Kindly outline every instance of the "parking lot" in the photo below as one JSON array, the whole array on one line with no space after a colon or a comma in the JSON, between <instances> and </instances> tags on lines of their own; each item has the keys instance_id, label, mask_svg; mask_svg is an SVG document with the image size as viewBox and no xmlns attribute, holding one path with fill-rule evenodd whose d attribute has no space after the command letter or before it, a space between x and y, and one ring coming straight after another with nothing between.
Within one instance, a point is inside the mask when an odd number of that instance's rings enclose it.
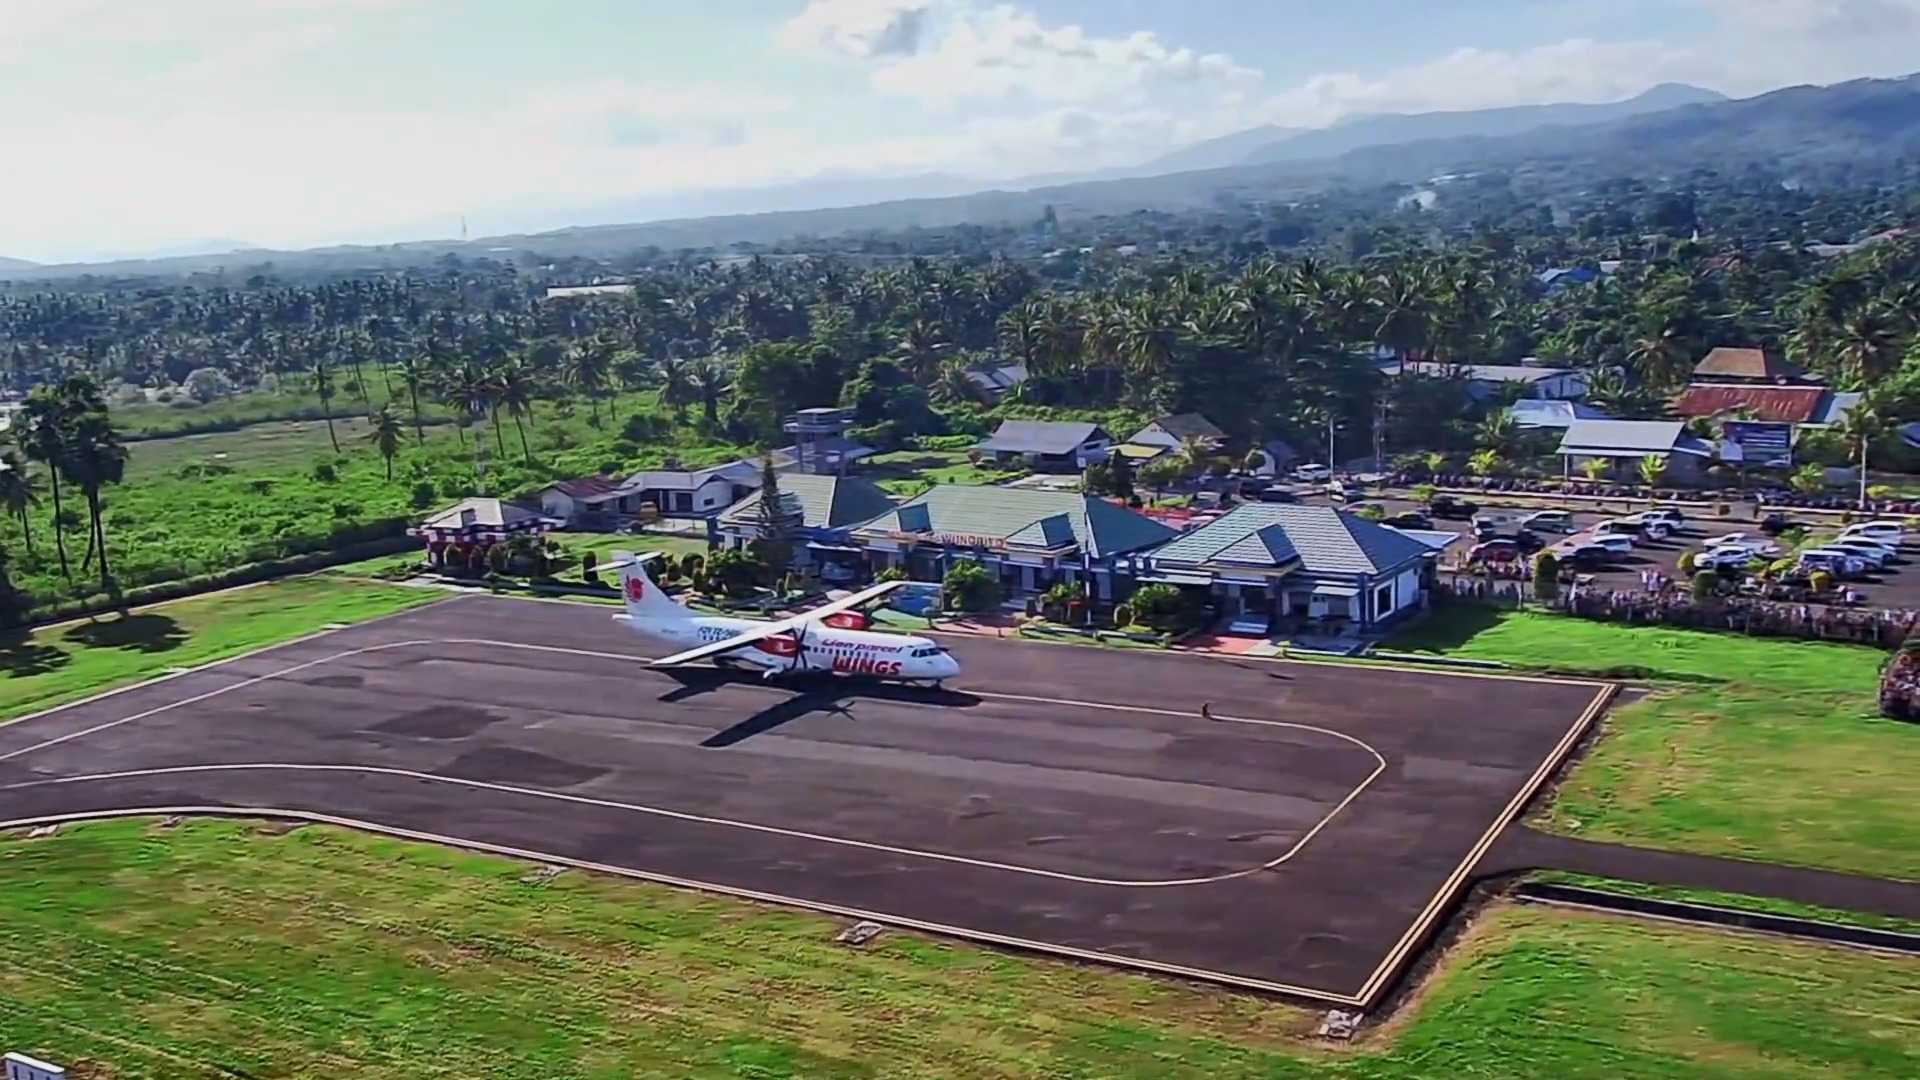
<instances>
[{"instance_id":1,"label":"parking lot","mask_svg":"<svg viewBox=\"0 0 1920 1080\"><path fill-rule=\"evenodd\" d=\"M1687 578L1676 566L1683 552L1699 550L1716 538L1736 533L1757 534L1758 526L1752 505L1738 504L1728 519L1694 516L1706 508L1688 508L1685 528L1662 542L1643 542L1618 563L1588 571L1597 585L1621 588L1639 588L1642 574L1653 570L1678 581ZM1920 565L1910 547L1900 559L1862 580L1847 583L1865 596L1870 605L1899 608L1920 608ZM1483 514L1516 519L1538 510L1563 509L1570 511L1576 532L1571 534L1541 534L1551 547L1586 533L1605 520L1630 512L1619 502L1597 511L1592 499L1570 499L1560 505L1533 499L1525 506L1494 506L1477 499L1467 500L1480 503ZM1434 519L1429 528L1459 534L1463 538L1444 557L1448 566L1463 563L1473 543L1471 521ZM1790 524L1805 528L1810 537L1837 535L1841 527L1828 515L1789 515ZM1424 505L1406 498L1378 497L1366 499L1364 505L1380 505L1388 515L1424 510ZM1302 503L1330 505L1324 494L1303 496ZM1502 525L1501 536L1513 535L1515 525ZM1782 541L1782 557L1792 540Z\"/></svg>"}]
</instances>

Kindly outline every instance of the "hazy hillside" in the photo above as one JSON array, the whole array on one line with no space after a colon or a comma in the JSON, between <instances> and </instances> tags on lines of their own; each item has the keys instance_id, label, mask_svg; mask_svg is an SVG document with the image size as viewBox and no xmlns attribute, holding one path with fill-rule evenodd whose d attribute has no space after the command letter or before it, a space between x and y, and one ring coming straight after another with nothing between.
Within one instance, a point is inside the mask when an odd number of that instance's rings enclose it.
<instances>
[{"instance_id":1,"label":"hazy hillside","mask_svg":"<svg viewBox=\"0 0 1920 1080\"><path fill-rule=\"evenodd\" d=\"M1626 101L1598 104L1569 103L1469 111L1414 114L1383 114L1357 118L1331 127L1299 133L1252 149L1237 164L1249 165L1328 158L1370 147L1400 144L1424 140L1513 136L1552 126L1590 125L1692 105L1725 102L1727 97L1711 90L1676 84L1664 84Z\"/></svg>"},{"instance_id":2,"label":"hazy hillside","mask_svg":"<svg viewBox=\"0 0 1920 1080\"><path fill-rule=\"evenodd\" d=\"M0 272L17 271L22 271L35 268L37 264L24 260L5 257L0 257Z\"/></svg>"},{"instance_id":3,"label":"hazy hillside","mask_svg":"<svg viewBox=\"0 0 1920 1080\"><path fill-rule=\"evenodd\" d=\"M1828 87L1796 87L1744 100L1695 104L1593 124L1548 126L1510 135L1439 138L1354 150L1336 157L936 198L913 199L846 208L684 219L479 239L469 243L437 242L293 253L267 252L97 265L38 268L33 277L114 276L255 271L266 263L324 273L420 266L443 253L499 258L625 255L650 247L670 252L868 232L1034 221L1051 205L1063 219L1218 206L1223 202L1293 200L1336 183L1367 185L1423 182L1442 173L1493 169L1528 175L1536 188L1580 189L1603 177L1677 177L1704 167L1727 173L1751 168L1780 179L1816 184L1833 177L1911 179L1920 164L1920 79L1920 75L1891 80L1860 80Z\"/></svg>"}]
</instances>

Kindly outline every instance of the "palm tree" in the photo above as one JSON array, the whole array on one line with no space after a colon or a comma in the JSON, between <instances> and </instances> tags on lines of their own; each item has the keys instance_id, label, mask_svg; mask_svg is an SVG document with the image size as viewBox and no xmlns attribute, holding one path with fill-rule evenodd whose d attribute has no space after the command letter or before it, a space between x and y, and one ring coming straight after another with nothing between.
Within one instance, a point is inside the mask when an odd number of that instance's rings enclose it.
<instances>
[{"instance_id":1,"label":"palm tree","mask_svg":"<svg viewBox=\"0 0 1920 1080\"><path fill-rule=\"evenodd\" d=\"M670 357L659 361L656 372L659 382L659 402L671 408L675 423L684 423L686 408L698 400L699 394L690 376L691 365L687 361Z\"/></svg>"},{"instance_id":2,"label":"palm tree","mask_svg":"<svg viewBox=\"0 0 1920 1080\"><path fill-rule=\"evenodd\" d=\"M52 385L41 385L30 394L22 414L21 447L27 457L45 466L52 500L56 549L63 579L71 584L72 574L65 542L62 473L68 456L69 426L67 403Z\"/></svg>"},{"instance_id":3,"label":"palm tree","mask_svg":"<svg viewBox=\"0 0 1920 1080\"><path fill-rule=\"evenodd\" d=\"M26 461L14 450L6 450L0 457L0 508L17 519L22 529L29 555L34 551L30 512L38 504L41 484L38 476L28 470Z\"/></svg>"},{"instance_id":4,"label":"palm tree","mask_svg":"<svg viewBox=\"0 0 1920 1080\"><path fill-rule=\"evenodd\" d=\"M1832 346L1834 358L1842 372L1859 385L1870 388L1893 372L1899 361L1900 341L1893 319L1878 305L1864 305L1848 313L1836 330Z\"/></svg>"},{"instance_id":5,"label":"palm tree","mask_svg":"<svg viewBox=\"0 0 1920 1080\"><path fill-rule=\"evenodd\" d=\"M1858 470L1859 506L1863 511L1867 506L1868 458L1872 441L1885 433L1887 426L1883 405L1871 393L1864 396L1843 416L1837 432L1851 447L1850 457Z\"/></svg>"},{"instance_id":6,"label":"palm tree","mask_svg":"<svg viewBox=\"0 0 1920 1080\"><path fill-rule=\"evenodd\" d=\"M1657 486L1667 470L1668 462L1664 455L1650 454L1641 458L1637 467L1639 476L1644 485L1650 487Z\"/></svg>"},{"instance_id":7,"label":"palm tree","mask_svg":"<svg viewBox=\"0 0 1920 1080\"><path fill-rule=\"evenodd\" d=\"M416 436L416 445L424 445L424 429L419 399L421 389L428 379L428 371L425 360L409 356L400 360L397 366L408 395L412 423Z\"/></svg>"},{"instance_id":8,"label":"palm tree","mask_svg":"<svg viewBox=\"0 0 1920 1080\"><path fill-rule=\"evenodd\" d=\"M1590 481L1597 481L1603 478L1610 468L1610 464L1607 459L1595 457L1583 461L1580 467L1583 476Z\"/></svg>"},{"instance_id":9,"label":"palm tree","mask_svg":"<svg viewBox=\"0 0 1920 1080\"><path fill-rule=\"evenodd\" d=\"M1483 449L1474 453L1469 459L1467 465L1469 472L1478 477L1490 477L1501 471L1505 463L1499 452L1492 449Z\"/></svg>"},{"instance_id":10,"label":"palm tree","mask_svg":"<svg viewBox=\"0 0 1920 1080\"><path fill-rule=\"evenodd\" d=\"M600 400L608 385L612 372L612 355L608 343L597 337L574 343L570 349L565 363L564 376L569 384L589 399L594 421L597 427L600 419Z\"/></svg>"},{"instance_id":11,"label":"palm tree","mask_svg":"<svg viewBox=\"0 0 1920 1080\"><path fill-rule=\"evenodd\" d=\"M104 528L102 493L105 486L120 483L124 476L129 451L121 443L97 386L87 376L68 379L61 389L71 422L65 466L72 481L81 489L89 510L89 560L96 551L99 557L99 577L102 591L115 592L110 570Z\"/></svg>"},{"instance_id":12,"label":"palm tree","mask_svg":"<svg viewBox=\"0 0 1920 1080\"><path fill-rule=\"evenodd\" d=\"M504 409L514 421L525 461L532 462L530 449L525 430L525 421L533 417L537 393L535 374L522 359L515 358L504 364L495 376L495 388L498 399L498 407Z\"/></svg>"},{"instance_id":13,"label":"palm tree","mask_svg":"<svg viewBox=\"0 0 1920 1080\"><path fill-rule=\"evenodd\" d=\"M334 376L332 367L325 359L315 360L309 371L309 376L313 390L320 399L330 439L335 453L339 454L340 450L330 405L334 395Z\"/></svg>"},{"instance_id":14,"label":"palm tree","mask_svg":"<svg viewBox=\"0 0 1920 1080\"><path fill-rule=\"evenodd\" d=\"M1517 436L1517 430L1510 412L1504 408L1488 413L1477 428L1476 441L1483 447L1504 455L1510 451Z\"/></svg>"},{"instance_id":15,"label":"palm tree","mask_svg":"<svg viewBox=\"0 0 1920 1080\"><path fill-rule=\"evenodd\" d=\"M947 403L968 403L977 402L979 398L979 387L971 376L965 360L956 358L948 361L941 366L939 373L929 391L929 396L937 401Z\"/></svg>"},{"instance_id":16,"label":"palm tree","mask_svg":"<svg viewBox=\"0 0 1920 1080\"><path fill-rule=\"evenodd\" d=\"M719 422L718 413L719 399L730 389L729 372L721 361L713 357L706 357L694 362L690 367L688 377L695 388L702 405L704 418L709 427L717 427Z\"/></svg>"},{"instance_id":17,"label":"palm tree","mask_svg":"<svg viewBox=\"0 0 1920 1080\"><path fill-rule=\"evenodd\" d=\"M1815 463L1807 463L1793 473L1789 483L1795 490L1804 494L1818 494L1825 490L1826 482L1823 468Z\"/></svg>"},{"instance_id":18,"label":"palm tree","mask_svg":"<svg viewBox=\"0 0 1920 1080\"><path fill-rule=\"evenodd\" d=\"M371 427L367 435L368 442L374 446L382 457L387 481L391 482L393 475L393 462L398 453L404 430L401 421L395 416L390 403L380 407L371 420Z\"/></svg>"}]
</instances>

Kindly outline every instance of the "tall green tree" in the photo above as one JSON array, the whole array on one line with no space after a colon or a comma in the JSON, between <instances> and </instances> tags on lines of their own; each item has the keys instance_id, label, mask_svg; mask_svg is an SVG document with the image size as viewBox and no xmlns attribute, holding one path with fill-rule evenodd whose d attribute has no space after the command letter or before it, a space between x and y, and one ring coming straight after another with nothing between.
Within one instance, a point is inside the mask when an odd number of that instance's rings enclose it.
<instances>
[{"instance_id":1,"label":"tall green tree","mask_svg":"<svg viewBox=\"0 0 1920 1080\"><path fill-rule=\"evenodd\" d=\"M17 520L21 528L28 553L33 554L33 533L31 525L31 511L38 505L42 484L39 477L31 471L26 461L17 451L9 449L0 454L0 507Z\"/></svg>"},{"instance_id":2,"label":"tall green tree","mask_svg":"<svg viewBox=\"0 0 1920 1080\"><path fill-rule=\"evenodd\" d=\"M399 451L400 444L404 437L404 430L401 420L394 414L391 404L385 404L378 409L372 418L367 440L380 455L383 461L386 481L393 480L393 463Z\"/></svg>"},{"instance_id":3,"label":"tall green tree","mask_svg":"<svg viewBox=\"0 0 1920 1080\"><path fill-rule=\"evenodd\" d=\"M27 456L45 467L52 504L57 557L63 580L72 583L72 568L65 541L65 513L62 478L68 459L71 430L67 401L56 386L44 384L33 389L22 411L23 429L20 440L21 448Z\"/></svg>"},{"instance_id":4,"label":"tall green tree","mask_svg":"<svg viewBox=\"0 0 1920 1080\"><path fill-rule=\"evenodd\" d=\"M340 452L332 409L332 403L335 392L334 370L331 364L325 359L317 359L313 363L308 372L311 387L320 400L331 444L336 455Z\"/></svg>"},{"instance_id":5,"label":"tall green tree","mask_svg":"<svg viewBox=\"0 0 1920 1080\"><path fill-rule=\"evenodd\" d=\"M103 489L123 481L128 456L97 385L85 376L70 379L60 388L70 425L64 467L70 480L81 490L88 508L89 540L88 561L97 555L99 580L103 592L116 592L109 562L103 503Z\"/></svg>"}]
</instances>

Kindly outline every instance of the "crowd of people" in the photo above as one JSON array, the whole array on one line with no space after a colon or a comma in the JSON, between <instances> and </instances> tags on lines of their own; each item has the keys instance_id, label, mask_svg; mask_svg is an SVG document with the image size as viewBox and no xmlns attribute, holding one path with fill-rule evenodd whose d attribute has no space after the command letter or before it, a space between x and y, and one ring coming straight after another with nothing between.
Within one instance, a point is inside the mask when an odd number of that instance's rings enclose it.
<instances>
[{"instance_id":1,"label":"crowd of people","mask_svg":"<svg viewBox=\"0 0 1920 1080\"><path fill-rule=\"evenodd\" d=\"M1752 635L1849 642L1891 648L1899 644L1920 625L1920 611L1901 608L1857 608L1780 601L1748 596L1718 596L1696 601L1688 591L1672 588L1655 591L1578 586L1568 589L1554 604L1568 614L1593 620L1729 631Z\"/></svg>"}]
</instances>

